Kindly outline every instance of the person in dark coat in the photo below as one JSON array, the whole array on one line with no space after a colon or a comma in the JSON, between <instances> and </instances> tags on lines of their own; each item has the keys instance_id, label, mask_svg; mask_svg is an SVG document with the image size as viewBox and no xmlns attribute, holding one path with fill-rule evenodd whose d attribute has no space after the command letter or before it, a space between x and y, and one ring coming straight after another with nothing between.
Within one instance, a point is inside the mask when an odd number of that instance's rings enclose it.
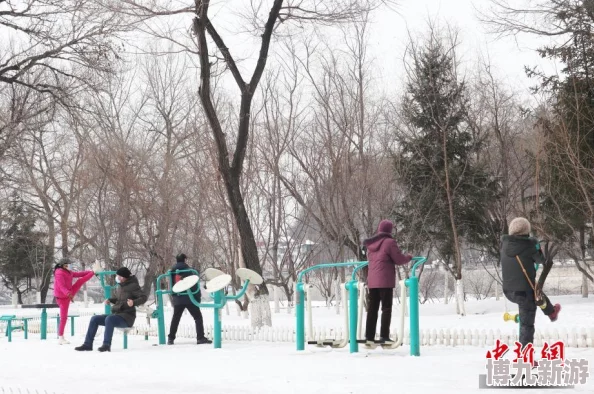
<instances>
[{"instance_id":1,"label":"person in dark coat","mask_svg":"<svg viewBox=\"0 0 594 394\"><path fill-rule=\"evenodd\" d=\"M510 235L503 235L501 241L500 258L502 269L503 291L506 298L519 306L520 328L519 341L523 347L533 342L535 330L534 326L537 304L551 321L556 321L561 308L559 304L552 305L545 293L535 294L536 278L536 271L535 264L544 264L545 260L537 240L530 237L531 225L527 218L519 217L511 220L508 231Z\"/></svg>"},{"instance_id":2,"label":"person in dark coat","mask_svg":"<svg viewBox=\"0 0 594 394\"><path fill-rule=\"evenodd\" d=\"M120 284L114 296L105 301L106 304L112 304L111 311L111 315L96 315L91 318L84 343L80 346L74 349L78 351L89 351L93 350L93 342L99 326L105 326L103 345L97 349L101 352L110 351L113 334L115 328L128 328L133 326L136 318L136 307L142 305L147 301L147 297L142 290L137 279L127 267L121 267L116 272L116 282Z\"/></svg>"},{"instance_id":3,"label":"person in dark coat","mask_svg":"<svg viewBox=\"0 0 594 394\"><path fill-rule=\"evenodd\" d=\"M170 331L168 337L168 345L173 345L181 318L186 308L192 316L195 322L196 331L198 344L208 344L213 342L206 338L204 334L203 318L199 307L195 305L187 294L180 294L172 293L172 302L174 311L170 327ZM186 272L174 273L178 270L188 270L190 268L186 261L187 256L182 253L176 256L176 263L171 269L172 283L176 283L186 277L193 275L193 272ZM201 300L201 293L199 292L193 296L199 303ZM195 292L198 288L198 283L189 290Z\"/></svg>"},{"instance_id":4,"label":"person in dark coat","mask_svg":"<svg viewBox=\"0 0 594 394\"><path fill-rule=\"evenodd\" d=\"M382 220L379 225L376 234L372 237L364 241L364 246L367 250L368 263L368 273L367 284L369 291L369 299L366 324L366 332L365 336L367 341L374 341L375 337L379 307L381 302L382 312L380 331L380 342L387 342L392 340L389 338L390 330L393 295L393 290L395 287L396 265L406 265L412 258L412 256L401 252L396 241L392 236L393 224L390 220Z\"/></svg>"}]
</instances>

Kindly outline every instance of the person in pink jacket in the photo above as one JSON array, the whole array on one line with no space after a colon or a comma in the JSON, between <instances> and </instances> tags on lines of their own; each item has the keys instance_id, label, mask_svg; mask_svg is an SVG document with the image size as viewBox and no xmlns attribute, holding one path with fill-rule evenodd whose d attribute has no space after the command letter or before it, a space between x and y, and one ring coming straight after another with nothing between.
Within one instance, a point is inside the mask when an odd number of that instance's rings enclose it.
<instances>
[{"instance_id":1,"label":"person in pink jacket","mask_svg":"<svg viewBox=\"0 0 594 394\"><path fill-rule=\"evenodd\" d=\"M69 306L76 294L84 284L94 276L95 272L93 271L88 271L74 272L69 269L70 263L70 259L64 258L57 263L54 269L54 295L60 310L60 321L58 334L59 336L59 345L70 343L64 339L64 331L68 315ZM80 278L74 284L73 282L74 278Z\"/></svg>"},{"instance_id":2,"label":"person in pink jacket","mask_svg":"<svg viewBox=\"0 0 594 394\"><path fill-rule=\"evenodd\" d=\"M395 287L396 265L404 265L411 261L412 256L401 252L397 243L392 237L393 223L388 220L382 220L375 235L363 242L367 250L368 264L368 276L367 283L369 291L365 338L372 343L375 339L379 306L382 305L382 313L380 331L380 342L390 342L390 330L393 296L393 291Z\"/></svg>"}]
</instances>

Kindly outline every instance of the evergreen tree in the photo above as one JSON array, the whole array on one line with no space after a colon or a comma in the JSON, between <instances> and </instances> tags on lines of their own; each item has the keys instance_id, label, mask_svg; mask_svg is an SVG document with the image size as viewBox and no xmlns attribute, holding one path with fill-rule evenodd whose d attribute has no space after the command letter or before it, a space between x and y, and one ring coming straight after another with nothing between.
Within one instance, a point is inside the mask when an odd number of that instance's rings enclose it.
<instances>
[{"instance_id":1,"label":"evergreen tree","mask_svg":"<svg viewBox=\"0 0 594 394\"><path fill-rule=\"evenodd\" d=\"M552 265L552 260L557 250L564 249L575 259L577 267L590 281L594 280L591 269L585 263L582 267L579 261L585 259L585 234L594 221L594 171L594 57L594 0L547 0L531 4L527 7L515 8L502 0L491 0L497 6L489 23L501 32L525 32L547 37L559 37L537 51L540 55L562 65L559 73L548 74L535 68L527 70L527 74L540 82L533 91L546 93L551 99L551 105L544 114L538 114L538 124L544 132L544 148L538 164L537 175L543 185L537 185L540 194L532 213L534 222L540 231L539 235L548 238L554 246L548 256L548 264ZM583 293L587 297L587 282L584 282Z\"/></svg>"},{"instance_id":2,"label":"evergreen tree","mask_svg":"<svg viewBox=\"0 0 594 394\"><path fill-rule=\"evenodd\" d=\"M41 265L51 265L53 261L52 253L43 242L43 234L35 229L36 218L34 214L17 195L13 193L13 198L9 205L5 219L0 229L0 277L7 288L18 293L18 303L22 305L22 296L32 288L32 281L35 276L35 267ZM42 293L46 293L49 287L50 277L41 278ZM52 272L47 270L43 271Z\"/></svg>"},{"instance_id":3,"label":"evergreen tree","mask_svg":"<svg viewBox=\"0 0 594 394\"><path fill-rule=\"evenodd\" d=\"M497 184L489 175L484 164L479 160L481 143L471 131L468 119L468 101L465 84L457 79L456 62L451 48L447 48L441 38L433 36L422 46L413 46L411 53L412 65L409 74L406 93L403 104L403 118L410 131L401 142L402 151L397 163L400 180L407 194L397 211L398 220L405 226L403 233L416 234L414 249L419 249L429 241L446 262L453 260L455 268L452 273L459 283L462 276L460 247L464 237L470 242L483 240L482 234L485 221L489 220L487 207L497 196ZM418 235L418 229L423 229L424 233Z\"/></svg>"}]
</instances>

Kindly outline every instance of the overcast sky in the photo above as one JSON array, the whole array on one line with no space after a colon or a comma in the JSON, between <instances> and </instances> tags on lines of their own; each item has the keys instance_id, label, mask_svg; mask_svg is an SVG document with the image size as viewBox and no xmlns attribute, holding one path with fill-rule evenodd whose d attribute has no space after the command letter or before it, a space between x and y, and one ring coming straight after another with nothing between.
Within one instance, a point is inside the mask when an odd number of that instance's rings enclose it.
<instances>
[{"instance_id":1,"label":"overcast sky","mask_svg":"<svg viewBox=\"0 0 594 394\"><path fill-rule=\"evenodd\" d=\"M376 74L373 78L382 80L381 86L392 91L402 90L405 79L403 61L406 46L409 40L409 32L413 38L427 32L429 18L443 28L448 23L460 30L460 46L457 53L462 64L462 69L473 69L482 57L489 57L495 76L501 81L526 98L530 97L528 88L535 85L536 81L527 79L523 66L538 66L550 72L555 72L555 68L549 60L540 58L535 50L545 42L543 38L529 35L499 38L487 33L487 27L479 20L476 7L480 7L484 10L492 4L489 0L400 0L394 10L383 9L374 13L370 27L368 57L373 59L372 68ZM210 18L239 64L245 79L250 77L259 49L259 38L245 33L246 27L245 19L237 18L237 12L249 12L249 2L245 0L215 0L211 3ZM167 19L167 30L176 29L175 38L187 37L192 15L184 14ZM268 14L270 1L263 1L259 16L264 19ZM237 92L232 78L229 74L225 79L224 85L231 89L232 94ZM330 39L343 40L337 30L325 29ZM277 39L272 43L271 52L278 53L280 44ZM530 0L513 0L513 4L518 6ZM288 26L282 25L278 32L285 33ZM182 4L187 5L187 0L174 0ZM192 62L197 63L198 59L192 55ZM301 30L297 29L293 31L307 32L307 29ZM161 19L159 23L166 21Z\"/></svg>"},{"instance_id":2,"label":"overcast sky","mask_svg":"<svg viewBox=\"0 0 594 394\"><path fill-rule=\"evenodd\" d=\"M527 79L523 66L539 66L551 72L555 72L555 67L549 60L540 58L534 50L547 41L532 35L499 38L487 32L487 26L480 22L475 8L480 5L483 9L491 3L487 0L401 0L396 12L382 12L376 14L371 43L373 51L376 55L389 84L395 78L402 81L404 49L408 39L408 29L413 35L426 31L429 19L445 26L446 22L460 29L461 49L458 53L462 62L468 64L477 61L480 56L488 56L498 77L519 91L528 92L528 87L534 85L535 81ZM521 0L515 2L521 4Z\"/></svg>"}]
</instances>

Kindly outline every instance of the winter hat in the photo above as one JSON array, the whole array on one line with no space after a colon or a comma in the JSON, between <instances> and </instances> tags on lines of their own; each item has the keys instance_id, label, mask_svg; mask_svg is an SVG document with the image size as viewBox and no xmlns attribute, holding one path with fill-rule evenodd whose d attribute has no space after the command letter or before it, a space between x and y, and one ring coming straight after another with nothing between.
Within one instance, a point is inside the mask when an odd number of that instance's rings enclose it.
<instances>
[{"instance_id":1,"label":"winter hat","mask_svg":"<svg viewBox=\"0 0 594 394\"><path fill-rule=\"evenodd\" d=\"M66 269L65 266L71 264L71 262L69 258L62 258L56 263L54 267L54 271L58 269Z\"/></svg>"},{"instance_id":2,"label":"winter hat","mask_svg":"<svg viewBox=\"0 0 594 394\"><path fill-rule=\"evenodd\" d=\"M509 225L509 235L529 235L531 230L531 226L529 221L525 218L521 217L518 217L513 219Z\"/></svg>"},{"instance_id":3,"label":"winter hat","mask_svg":"<svg viewBox=\"0 0 594 394\"><path fill-rule=\"evenodd\" d=\"M183 253L176 255L176 261L179 262L185 262L187 256Z\"/></svg>"},{"instance_id":4,"label":"winter hat","mask_svg":"<svg viewBox=\"0 0 594 394\"><path fill-rule=\"evenodd\" d=\"M127 279L131 277L132 275L131 271L126 267L120 267L116 272L116 274Z\"/></svg>"},{"instance_id":5,"label":"winter hat","mask_svg":"<svg viewBox=\"0 0 594 394\"><path fill-rule=\"evenodd\" d=\"M379 224L378 228L378 232L387 233L391 234L393 229L393 224L391 221L387 220L382 220Z\"/></svg>"},{"instance_id":6,"label":"winter hat","mask_svg":"<svg viewBox=\"0 0 594 394\"><path fill-rule=\"evenodd\" d=\"M57 264L57 266L62 267L65 265L69 265L72 264L71 260L68 258L61 258Z\"/></svg>"}]
</instances>

